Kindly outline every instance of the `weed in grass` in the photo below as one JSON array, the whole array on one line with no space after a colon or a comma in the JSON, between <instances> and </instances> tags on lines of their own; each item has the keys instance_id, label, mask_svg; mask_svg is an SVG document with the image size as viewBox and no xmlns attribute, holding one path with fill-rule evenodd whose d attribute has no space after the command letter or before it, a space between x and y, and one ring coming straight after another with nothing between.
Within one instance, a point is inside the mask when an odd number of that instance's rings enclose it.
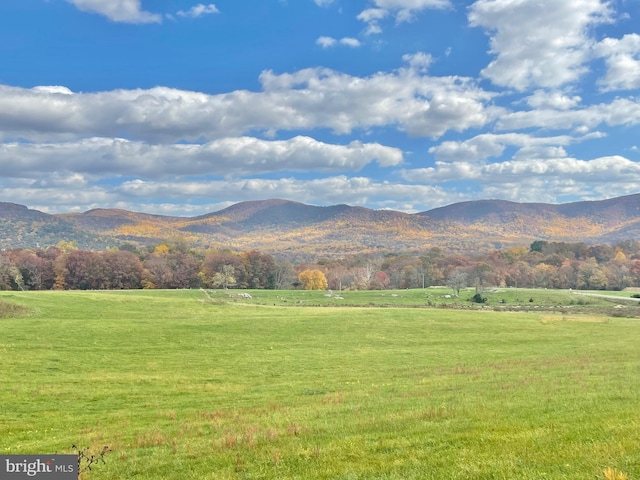
<instances>
[{"instance_id":1,"label":"weed in grass","mask_svg":"<svg viewBox=\"0 0 640 480\"><path fill-rule=\"evenodd\" d=\"M605 480L628 480L628 476L624 473L617 470L615 468L607 467L603 472Z\"/></svg>"},{"instance_id":2,"label":"weed in grass","mask_svg":"<svg viewBox=\"0 0 640 480\"><path fill-rule=\"evenodd\" d=\"M144 448L160 446L164 444L166 440L163 434L156 428L155 428L150 431L136 434L136 444L138 448Z\"/></svg>"},{"instance_id":3,"label":"weed in grass","mask_svg":"<svg viewBox=\"0 0 640 480\"><path fill-rule=\"evenodd\" d=\"M78 472L81 478L94 467L99 464L106 464L104 458L111 450L108 445L103 446L99 452L94 452L94 450L89 447L79 448L72 444L72 450L78 455Z\"/></svg>"},{"instance_id":4,"label":"weed in grass","mask_svg":"<svg viewBox=\"0 0 640 480\"><path fill-rule=\"evenodd\" d=\"M265 440L270 441L268 442L273 442L277 441L280 436L280 432L277 429L273 428L269 428L265 430L264 435Z\"/></svg>"},{"instance_id":5,"label":"weed in grass","mask_svg":"<svg viewBox=\"0 0 640 480\"><path fill-rule=\"evenodd\" d=\"M223 446L228 449L231 449L235 447L238 443L238 436L234 433L228 433L224 435L223 440Z\"/></svg>"},{"instance_id":6,"label":"weed in grass","mask_svg":"<svg viewBox=\"0 0 640 480\"><path fill-rule=\"evenodd\" d=\"M250 425L246 430L243 435L243 442L247 447L252 448L256 447L257 441L257 436L260 430L258 426L254 425Z\"/></svg>"},{"instance_id":7,"label":"weed in grass","mask_svg":"<svg viewBox=\"0 0 640 480\"><path fill-rule=\"evenodd\" d=\"M300 435L302 431L302 427L293 421L288 427L287 430L287 434L291 436L298 436Z\"/></svg>"}]
</instances>

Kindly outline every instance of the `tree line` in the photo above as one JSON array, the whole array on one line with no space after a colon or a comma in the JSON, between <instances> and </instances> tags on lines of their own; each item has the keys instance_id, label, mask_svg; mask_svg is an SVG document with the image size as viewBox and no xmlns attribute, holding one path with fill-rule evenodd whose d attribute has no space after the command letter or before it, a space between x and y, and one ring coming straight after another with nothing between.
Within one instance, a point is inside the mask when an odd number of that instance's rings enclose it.
<instances>
[{"instance_id":1,"label":"tree line","mask_svg":"<svg viewBox=\"0 0 640 480\"><path fill-rule=\"evenodd\" d=\"M319 258L313 262L295 265L285 259L276 259L271 255L254 250L247 252L195 249L180 241L166 242L146 248L129 245L103 251L79 250L73 242L64 242L42 249L13 249L0 252L0 290L47 290L218 288L277 289L301 288L342 290L423 288L434 285L447 285L455 291L471 286L595 289L621 290L627 287L640 287L640 242L630 240L614 245L589 245L578 243L536 241L527 246L517 246L480 254L458 255L448 254L440 248L431 248L424 251L373 255L354 255L344 258Z\"/></svg>"}]
</instances>

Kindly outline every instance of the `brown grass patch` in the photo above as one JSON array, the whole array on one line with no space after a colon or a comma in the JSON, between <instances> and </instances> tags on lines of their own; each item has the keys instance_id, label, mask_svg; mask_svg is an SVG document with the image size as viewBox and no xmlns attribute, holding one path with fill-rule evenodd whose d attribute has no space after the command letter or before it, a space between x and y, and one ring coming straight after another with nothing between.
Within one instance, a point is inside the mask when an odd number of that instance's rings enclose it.
<instances>
[{"instance_id":1,"label":"brown grass patch","mask_svg":"<svg viewBox=\"0 0 640 480\"><path fill-rule=\"evenodd\" d=\"M29 308L23 305L18 304L1 300L0 301L0 318L22 318L30 316L33 311Z\"/></svg>"},{"instance_id":2,"label":"brown grass patch","mask_svg":"<svg viewBox=\"0 0 640 480\"><path fill-rule=\"evenodd\" d=\"M158 446L165 444L165 437L157 428L150 431L136 434L136 444L138 448L144 448Z\"/></svg>"}]
</instances>

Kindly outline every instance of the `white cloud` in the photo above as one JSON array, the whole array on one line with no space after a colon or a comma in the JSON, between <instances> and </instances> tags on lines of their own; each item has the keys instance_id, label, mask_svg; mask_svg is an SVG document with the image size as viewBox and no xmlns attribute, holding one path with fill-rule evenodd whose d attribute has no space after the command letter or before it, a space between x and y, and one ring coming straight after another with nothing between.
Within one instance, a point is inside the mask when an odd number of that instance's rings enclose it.
<instances>
[{"instance_id":1,"label":"white cloud","mask_svg":"<svg viewBox=\"0 0 640 480\"><path fill-rule=\"evenodd\" d=\"M75 6L81 11L97 13L106 17L114 22L139 24L152 23L160 23L162 19L161 15L148 12L141 9L141 0L66 0Z\"/></svg>"},{"instance_id":2,"label":"white cloud","mask_svg":"<svg viewBox=\"0 0 640 480\"><path fill-rule=\"evenodd\" d=\"M354 48L360 47L361 45L360 41L358 39L349 37L345 37L340 40L340 44Z\"/></svg>"},{"instance_id":3,"label":"white cloud","mask_svg":"<svg viewBox=\"0 0 640 480\"><path fill-rule=\"evenodd\" d=\"M260 77L263 89L259 92L240 90L224 94L211 95L162 87L89 93L53 92L46 88L27 89L0 85L0 139L24 138L34 141L57 141L88 137L120 137L149 142L205 141L267 130L271 132L328 128L339 134L347 134L354 130L393 125L413 135L437 138L450 130L461 131L473 127L480 127L495 119L502 110L488 105L494 95L479 88L472 79L461 77L430 77L407 67L394 72L380 73L367 77L356 77L325 69L314 68L278 75L266 70Z\"/></svg>"},{"instance_id":4,"label":"white cloud","mask_svg":"<svg viewBox=\"0 0 640 480\"><path fill-rule=\"evenodd\" d=\"M354 48L360 47L362 45L358 39L349 37L345 37L339 40L339 41L334 38L326 36L321 36L316 40L316 44L324 48L329 48L337 45L338 43L342 45Z\"/></svg>"},{"instance_id":5,"label":"white cloud","mask_svg":"<svg viewBox=\"0 0 640 480\"><path fill-rule=\"evenodd\" d=\"M598 43L595 47L595 54L605 58L607 69L606 76L602 79L599 82L603 90L607 91L618 90L630 90L640 88L640 35L634 33L625 35L622 39L607 38Z\"/></svg>"},{"instance_id":6,"label":"white cloud","mask_svg":"<svg viewBox=\"0 0 640 480\"><path fill-rule=\"evenodd\" d=\"M254 200L268 198L281 198L316 204L331 204L346 203L352 205L371 205L377 202L397 202L418 201L423 205L441 205L449 197L438 187L427 185L415 185L387 182L381 182L365 177L348 177L342 175L310 180L303 180L292 178L270 179L231 179L223 181L203 182L197 181L157 182L136 180L125 182L115 190L125 198L196 198L204 200L221 199Z\"/></svg>"},{"instance_id":7,"label":"white cloud","mask_svg":"<svg viewBox=\"0 0 640 480\"><path fill-rule=\"evenodd\" d=\"M403 153L398 149L374 143L364 144L355 140L346 145L336 145L320 142L308 137L298 136L286 141L267 141L250 137L227 138L200 145L177 144L169 145L153 145L121 139L93 138L75 142L52 144L28 144L20 143L0 144L0 164L5 177L43 176L48 179L52 171L63 172L77 172L83 175L140 176L147 178L160 178L190 175L210 175L219 176L260 174L279 171L334 172L348 170L357 171L375 160L382 167L399 165L403 160Z\"/></svg>"},{"instance_id":8,"label":"white cloud","mask_svg":"<svg viewBox=\"0 0 640 480\"><path fill-rule=\"evenodd\" d=\"M565 95L564 93L557 91L549 91L538 89L525 99L528 105L536 109L542 108L547 109L567 110L576 106L582 101L581 97L576 95L572 96Z\"/></svg>"},{"instance_id":9,"label":"white cloud","mask_svg":"<svg viewBox=\"0 0 640 480\"><path fill-rule=\"evenodd\" d=\"M536 110L512 112L501 116L496 125L499 130L509 130L531 128L541 128L563 130L575 129L583 133L602 124L610 126L630 126L640 124L640 98L616 98L610 103L604 103L592 105L580 109L560 110L545 108Z\"/></svg>"},{"instance_id":10,"label":"white cloud","mask_svg":"<svg viewBox=\"0 0 640 480\"><path fill-rule=\"evenodd\" d=\"M403 55L402 59L410 65L413 69L422 73L426 73L429 68L433 62L433 57L429 54L422 52L418 52L414 54L407 54Z\"/></svg>"},{"instance_id":11,"label":"white cloud","mask_svg":"<svg viewBox=\"0 0 640 480\"><path fill-rule=\"evenodd\" d=\"M378 8L371 8L363 11L357 16L358 19L366 23L376 22L381 20L385 18L389 15L389 11L384 9Z\"/></svg>"},{"instance_id":12,"label":"white cloud","mask_svg":"<svg viewBox=\"0 0 640 480\"><path fill-rule=\"evenodd\" d=\"M196 180L179 177L168 180L127 180L113 186L81 182L59 175L59 181L47 183L30 180L14 180L0 179L0 195L13 201L50 213L85 211L92 208L118 208L149 213L181 215L198 215L221 209L233 202L271 198L279 198L320 205L345 204L410 211L420 211L469 198L465 195L433 185L420 185L398 182L379 181L366 177L351 177L343 175L308 180L292 178L266 179L258 178L229 178L222 180ZM156 203L151 199L162 199Z\"/></svg>"},{"instance_id":13,"label":"white cloud","mask_svg":"<svg viewBox=\"0 0 640 480\"><path fill-rule=\"evenodd\" d=\"M382 19L392 15L395 17L396 23L400 23L412 21L419 12L428 9L444 9L453 7L450 0L372 0L374 7L363 10L356 18L368 24L366 34L376 34L381 32L382 30L379 24Z\"/></svg>"},{"instance_id":14,"label":"white cloud","mask_svg":"<svg viewBox=\"0 0 640 480\"><path fill-rule=\"evenodd\" d=\"M582 137L574 137L566 135L549 137L536 137L529 134L512 133L500 134L485 133L463 141L447 141L437 146L429 148L429 153L433 154L439 161L452 161L482 162L492 157L499 157L508 146L520 147L517 155L523 157L535 157L537 153L551 151L560 152L559 148L592 138L602 136L596 133Z\"/></svg>"},{"instance_id":15,"label":"white cloud","mask_svg":"<svg viewBox=\"0 0 640 480\"><path fill-rule=\"evenodd\" d=\"M334 0L314 0L314 3L319 6L321 7L325 7L328 6L334 2Z\"/></svg>"},{"instance_id":16,"label":"white cloud","mask_svg":"<svg viewBox=\"0 0 640 480\"><path fill-rule=\"evenodd\" d=\"M481 72L496 85L509 87L522 91L535 87L553 88L575 82L587 71L586 62L590 59L591 49L595 42L588 30L595 25L610 21L612 12L608 0L574 0L570 1L544 0L478 0L467 10L470 25L484 27L490 35L490 52L497 57Z\"/></svg>"},{"instance_id":17,"label":"white cloud","mask_svg":"<svg viewBox=\"0 0 640 480\"><path fill-rule=\"evenodd\" d=\"M498 115L500 109L484 106L494 95L478 88L471 79L460 77L430 77L422 75L410 68L391 73L381 73L365 78L354 77L325 69L309 69L289 74L275 75L270 72L263 72L261 79L266 95L279 99L281 111L278 117L282 123L287 118L295 119L299 129L301 118L308 118L317 126L327 126L340 134L346 134L357 128L366 128L396 124L411 135L437 137L449 130L461 131L471 127L484 125ZM294 110L282 107L296 105ZM303 113L310 117L301 117Z\"/></svg>"},{"instance_id":18,"label":"white cloud","mask_svg":"<svg viewBox=\"0 0 640 480\"><path fill-rule=\"evenodd\" d=\"M35 86L32 90L36 92L40 92L54 94L61 94L72 95L73 93L69 88L62 86Z\"/></svg>"},{"instance_id":19,"label":"white cloud","mask_svg":"<svg viewBox=\"0 0 640 480\"><path fill-rule=\"evenodd\" d=\"M358 19L364 22L368 25L365 31L365 35L374 35L383 32L379 24L380 21L389 15L389 13L387 10L376 8L371 8L363 11L357 16Z\"/></svg>"},{"instance_id":20,"label":"white cloud","mask_svg":"<svg viewBox=\"0 0 640 480\"><path fill-rule=\"evenodd\" d=\"M567 196L578 196L584 198L607 198L637 192L640 187L640 164L619 156L602 157L591 160L583 160L567 157L563 149L552 149L546 151L550 156L546 157L518 159L488 164L482 164L467 162L436 162L436 167L407 170L402 172L402 177L408 181L426 184L433 184L463 180L474 182L482 189L478 194L483 198L498 198L522 202L532 201L554 203Z\"/></svg>"},{"instance_id":21,"label":"white cloud","mask_svg":"<svg viewBox=\"0 0 640 480\"><path fill-rule=\"evenodd\" d=\"M197 18L205 15L221 13L214 4L203 5L205 4L198 4L187 10L181 10L176 13L177 16L184 17Z\"/></svg>"},{"instance_id":22,"label":"white cloud","mask_svg":"<svg viewBox=\"0 0 640 480\"><path fill-rule=\"evenodd\" d=\"M338 42L334 38L326 36L321 36L316 40L316 44L322 47L323 48L328 48L334 46Z\"/></svg>"}]
</instances>

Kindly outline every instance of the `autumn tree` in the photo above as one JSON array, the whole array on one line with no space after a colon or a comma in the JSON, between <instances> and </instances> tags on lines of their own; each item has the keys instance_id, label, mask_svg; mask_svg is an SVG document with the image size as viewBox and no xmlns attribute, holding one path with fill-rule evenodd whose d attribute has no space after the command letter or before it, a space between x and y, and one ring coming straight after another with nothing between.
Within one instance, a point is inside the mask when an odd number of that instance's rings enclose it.
<instances>
[{"instance_id":1,"label":"autumn tree","mask_svg":"<svg viewBox=\"0 0 640 480\"><path fill-rule=\"evenodd\" d=\"M299 281L301 282L305 290L326 290L328 287L328 283L326 278L324 274L321 270L317 269L308 269L301 272L298 277Z\"/></svg>"},{"instance_id":2,"label":"autumn tree","mask_svg":"<svg viewBox=\"0 0 640 480\"><path fill-rule=\"evenodd\" d=\"M377 271L369 283L369 288L373 290L383 290L387 288L389 283L389 279L387 274L382 271Z\"/></svg>"},{"instance_id":3,"label":"autumn tree","mask_svg":"<svg viewBox=\"0 0 640 480\"><path fill-rule=\"evenodd\" d=\"M284 260L275 263L273 271L273 284L275 289L283 289L290 288L296 279L296 276L294 268L291 262Z\"/></svg>"},{"instance_id":4,"label":"autumn tree","mask_svg":"<svg viewBox=\"0 0 640 480\"><path fill-rule=\"evenodd\" d=\"M24 290L25 288L22 276L18 268L12 262L8 255L0 255L0 290Z\"/></svg>"},{"instance_id":5,"label":"autumn tree","mask_svg":"<svg viewBox=\"0 0 640 480\"><path fill-rule=\"evenodd\" d=\"M232 286L236 285L235 272L235 268L231 265L223 265L221 271L214 274L211 280L211 284L215 287L221 287L227 289Z\"/></svg>"},{"instance_id":6,"label":"autumn tree","mask_svg":"<svg viewBox=\"0 0 640 480\"><path fill-rule=\"evenodd\" d=\"M468 285L468 272L463 269L459 268L452 271L447 280L447 284L454 292L455 296L459 296L460 290Z\"/></svg>"},{"instance_id":7,"label":"autumn tree","mask_svg":"<svg viewBox=\"0 0 640 480\"><path fill-rule=\"evenodd\" d=\"M224 274L224 267L233 267L233 275L234 280L233 285L242 288L248 288L247 275L245 265L241 256L232 252L226 251L224 252L210 252L205 257L198 275L204 286L211 287L217 287L222 286L219 284L220 276L214 281L216 274Z\"/></svg>"},{"instance_id":8,"label":"autumn tree","mask_svg":"<svg viewBox=\"0 0 640 480\"><path fill-rule=\"evenodd\" d=\"M36 252L28 250L23 250L18 252L14 260L15 265L21 273L24 283L25 288L29 290L39 290L52 288L54 281L53 262L49 259L40 251Z\"/></svg>"},{"instance_id":9,"label":"autumn tree","mask_svg":"<svg viewBox=\"0 0 640 480\"><path fill-rule=\"evenodd\" d=\"M255 289L274 288L274 276L275 262L272 256L254 250L241 254L240 256L244 265L246 274L246 288Z\"/></svg>"},{"instance_id":10,"label":"autumn tree","mask_svg":"<svg viewBox=\"0 0 640 480\"><path fill-rule=\"evenodd\" d=\"M153 253L143 263L144 268L142 281L144 288L160 288L164 289L185 288L191 288L200 286L200 280L198 273L200 270L200 261L192 255L182 253L154 254Z\"/></svg>"},{"instance_id":11,"label":"autumn tree","mask_svg":"<svg viewBox=\"0 0 640 480\"><path fill-rule=\"evenodd\" d=\"M137 255L128 251L110 250L102 253L103 259L107 267L107 288L114 289L137 289L141 287L143 268L142 263Z\"/></svg>"}]
</instances>

